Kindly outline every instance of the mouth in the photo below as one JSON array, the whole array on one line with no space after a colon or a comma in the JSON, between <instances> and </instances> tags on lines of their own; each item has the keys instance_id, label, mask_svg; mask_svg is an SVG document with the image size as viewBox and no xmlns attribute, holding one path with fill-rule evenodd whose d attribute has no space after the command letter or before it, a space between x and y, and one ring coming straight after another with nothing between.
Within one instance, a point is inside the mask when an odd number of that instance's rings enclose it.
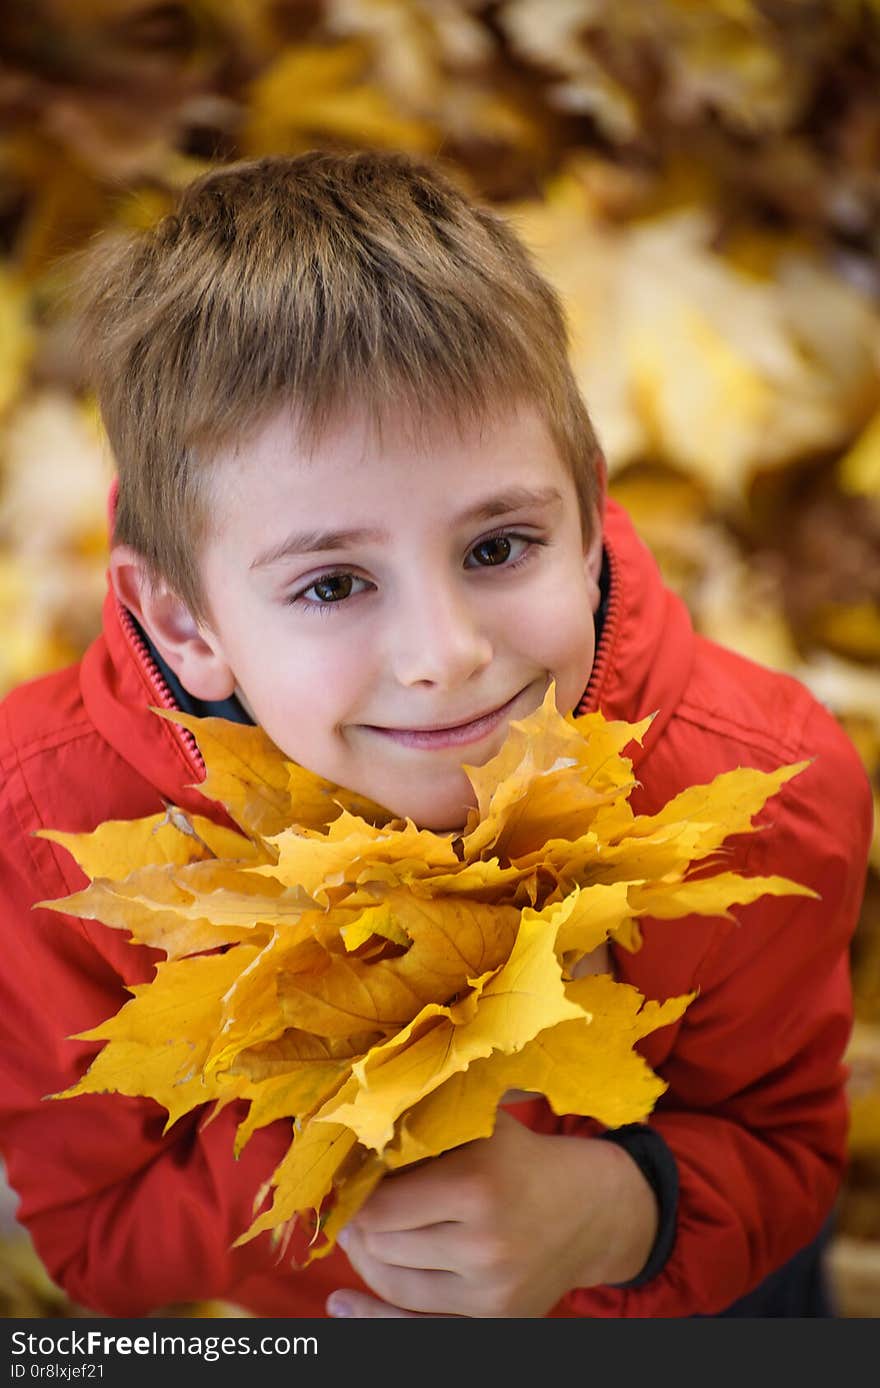
<instances>
[{"instance_id":1,"label":"mouth","mask_svg":"<svg viewBox=\"0 0 880 1388\"><path fill-rule=\"evenodd\" d=\"M371 731L404 746L435 749L466 745L480 740L492 732L509 713L524 691L520 690L509 700L494 709L466 721L453 724L431 725L418 728L391 728L374 725L363 725Z\"/></svg>"}]
</instances>

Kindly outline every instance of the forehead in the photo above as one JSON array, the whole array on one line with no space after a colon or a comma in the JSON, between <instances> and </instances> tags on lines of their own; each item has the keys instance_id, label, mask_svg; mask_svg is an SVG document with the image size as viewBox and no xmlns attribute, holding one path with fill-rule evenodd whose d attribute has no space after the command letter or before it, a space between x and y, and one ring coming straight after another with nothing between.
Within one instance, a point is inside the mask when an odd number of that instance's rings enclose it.
<instances>
[{"instance_id":1,"label":"forehead","mask_svg":"<svg viewBox=\"0 0 880 1388\"><path fill-rule=\"evenodd\" d=\"M217 450L210 467L210 509L214 532L254 525L275 528L295 518L321 527L335 522L350 525L388 513L389 507L409 515L424 507L439 519L503 493L512 501L520 490L525 505L530 493L558 491L566 501L576 500L574 485L537 407L522 405L466 422L439 417L417 422L405 416L375 421L363 410L333 420L314 440L308 440L291 410L278 411L233 446Z\"/></svg>"}]
</instances>

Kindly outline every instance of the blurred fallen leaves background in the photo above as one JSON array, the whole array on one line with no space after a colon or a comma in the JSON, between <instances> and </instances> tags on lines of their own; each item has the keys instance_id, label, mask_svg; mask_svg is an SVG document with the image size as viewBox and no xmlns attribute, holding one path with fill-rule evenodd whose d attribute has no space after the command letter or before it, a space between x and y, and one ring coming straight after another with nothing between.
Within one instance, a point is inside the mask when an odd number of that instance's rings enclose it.
<instances>
[{"instance_id":1,"label":"blurred fallen leaves background","mask_svg":"<svg viewBox=\"0 0 880 1388\"><path fill-rule=\"evenodd\" d=\"M76 658L99 629L106 560L106 500L112 465L71 343L65 256L111 225L147 226L168 209L179 186L202 169L239 157L325 145L394 147L440 155L460 182L510 215L566 301L576 370L608 456L612 492L623 501L704 634L804 680L838 717L860 750L880 805L880 0L282 0L4 0L0 31L0 691ZM858 1020L850 1050L853 1117L850 1160L831 1259L842 1315L880 1315L880 826L852 956ZM81 1315L47 1279L14 1218L15 1197L5 1192L1 1210L0 1316ZM225 1303L196 1303L164 1314L236 1315Z\"/></svg>"}]
</instances>

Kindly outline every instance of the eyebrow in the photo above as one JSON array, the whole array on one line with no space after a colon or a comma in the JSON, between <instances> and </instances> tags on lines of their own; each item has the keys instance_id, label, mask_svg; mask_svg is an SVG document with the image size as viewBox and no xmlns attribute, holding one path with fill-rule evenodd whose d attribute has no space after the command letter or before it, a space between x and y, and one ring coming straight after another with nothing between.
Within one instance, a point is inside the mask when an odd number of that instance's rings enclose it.
<instances>
[{"instance_id":1,"label":"eyebrow","mask_svg":"<svg viewBox=\"0 0 880 1388\"><path fill-rule=\"evenodd\" d=\"M298 555L330 551L383 540L388 534L380 530L361 527L342 529L317 529L292 533L279 543L258 555L249 566L251 570L267 567ZM562 495L556 487L530 488L523 486L514 486L485 499L456 516L453 524L487 520L529 507L543 507L562 502Z\"/></svg>"}]
</instances>

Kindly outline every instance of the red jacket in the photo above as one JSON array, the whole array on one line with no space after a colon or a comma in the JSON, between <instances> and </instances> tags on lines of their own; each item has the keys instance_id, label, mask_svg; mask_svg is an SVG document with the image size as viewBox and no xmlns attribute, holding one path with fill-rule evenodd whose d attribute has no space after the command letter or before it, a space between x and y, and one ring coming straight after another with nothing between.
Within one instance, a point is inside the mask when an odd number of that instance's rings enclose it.
<instances>
[{"instance_id":1,"label":"red jacket","mask_svg":"<svg viewBox=\"0 0 880 1388\"><path fill-rule=\"evenodd\" d=\"M833 1205L845 1160L847 1119L842 1061L852 1019L847 951L861 903L872 815L867 775L837 723L797 681L766 670L695 635L683 603L663 585L655 563L622 510L610 503L605 530L613 586L594 671L581 708L632 721L658 711L642 749L631 747L640 784L632 799L637 812L654 812L679 790L742 764L768 770L809 757L816 760L764 808L767 833L742 836L730 865L751 874L780 873L811 885L822 899L766 898L736 912L737 921L701 918L645 923L643 948L635 954L616 951L617 975L656 1000L699 989L681 1022L652 1033L639 1048L669 1085L651 1119L677 1157L681 1184L676 1244L662 1272L638 1289L576 1289L553 1314L620 1317L713 1314L741 1296L816 1234ZM118 1316L138 1316L179 1301L222 1297L263 1316L321 1316L331 1287L361 1285L340 1250L303 1272L275 1262L267 1234L233 1251L230 1244L250 1223L252 1198L288 1146L289 1128L280 1123L255 1135L237 1163L232 1156L233 1130L241 1114L228 1110L206 1127L191 1113L163 1138L164 1111L153 1102L112 1095L43 1102L80 1076L97 1047L66 1039L115 1013L127 996L124 985L150 978L156 953L130 944L122 932L31 906L81 889L84 878L64 849L31 835L41 826L86 832L105 820L149 816L167 801L203 813L206 803L192 786L204 772L191 737L147 708L173 702L124 614L108 593L103 632L77 664L19 687L0 705L0 931L0 1147L20 1202L19 1215L52 1277L79 1304ZM537 1099L521 1112L537 1130L591 1131L582 1119L559 1120Z\"/></svg>"}]
</instances>

